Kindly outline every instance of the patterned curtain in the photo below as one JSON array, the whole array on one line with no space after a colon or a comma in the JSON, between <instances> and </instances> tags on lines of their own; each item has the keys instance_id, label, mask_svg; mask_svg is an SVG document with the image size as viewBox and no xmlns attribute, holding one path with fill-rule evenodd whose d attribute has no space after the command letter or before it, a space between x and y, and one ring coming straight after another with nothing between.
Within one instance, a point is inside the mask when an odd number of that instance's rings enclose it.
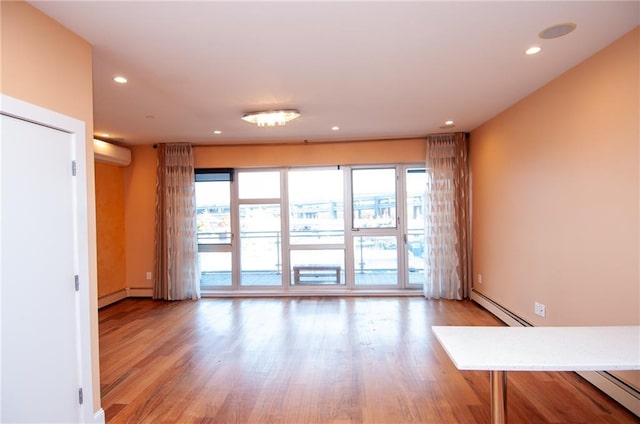
<instances>
[{"instance_id":1,"label":"patterned curtain","mask_svg":"<svg viewBox=\"0 0 640 424\"><path fill-rule=\"evenodd\" d=\"M436 299L462 299L468 297L471 280L470 255L470 240L468 154L468 142L465 133L430 135L426 140L426 156L425 239L426 266L425 270L424 297Z\"/></svg>"},{"instance_id":2,"label":"patterned curtain","mask_svg":"<svg viewBox=\"0 0 640 424\"><path fill-rule=\"evenodd\" d=\"M198 266L194 171L192 148L187 144L160 144L158 148L158 157L156 199L155 260L155 276L153 298L167 300L198 299L200 295L199 273Z\"/></svg>"}]
</instances>

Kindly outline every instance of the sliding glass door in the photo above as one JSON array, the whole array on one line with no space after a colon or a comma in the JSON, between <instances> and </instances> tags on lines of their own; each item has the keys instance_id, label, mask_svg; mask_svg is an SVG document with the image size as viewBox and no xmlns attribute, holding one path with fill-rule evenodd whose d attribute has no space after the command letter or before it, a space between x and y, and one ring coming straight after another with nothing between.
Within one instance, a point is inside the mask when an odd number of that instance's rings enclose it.
<instances>
[{"instance_id":1,"label":"sliding glass door","mask_svg":"<svg viewBox=\"0 0 640 424\"><path fill-rule=\"evenodd\" d=\"M352 232L351 242L353 257L354 281L355 286L385 286L394 287L398 285L398 242L397 185L396 168L353 169L351 174L352 200Z\"/></svg>"},{"instance_id":2,"label":"sliding glass door","mask_svg":"<svg viewBox=\"0 0 640 424\"><path fill-rule=\"evenodd\" d=\"M264 171L241 171L238 175L239 231L239 245L240 287L282 286L282 246L283 242L281 204L281 171L266 170Z\"/></svg>"}]
</instances>

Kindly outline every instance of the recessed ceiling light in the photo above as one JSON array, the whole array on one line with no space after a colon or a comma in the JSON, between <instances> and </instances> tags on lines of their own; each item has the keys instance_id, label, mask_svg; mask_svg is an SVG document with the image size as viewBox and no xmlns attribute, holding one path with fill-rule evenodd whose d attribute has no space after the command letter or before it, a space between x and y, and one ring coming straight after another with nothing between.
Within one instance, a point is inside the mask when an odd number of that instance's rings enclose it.
<instances>
[{"instance_id":1,"label":"recessed ceiling light","mask_svg":"<svg viewBox=\"0 0 640 424\"><path fill-rule=\"evenodd\" d=\"M125 77L121 76L116 76L115 78L114 76L114 81L118 83L123 84L127 83L127 79Z\"/></svg>"},{"instance_id":2,"label":"recessed ceiling light","mask_svg":"<svg viewBox=\"0 0 640 424\"><path fill-rule=\"evenodd\" d=\"M529 48L524 52L528 55L534 55L538 53L542 50L541 47L537 46L533 46Z\"/></svg>"},{"instance_id":3,"label":"recessed ceiling light","mask_svg":"<svg viewBox=\"0 0 640 424\"><path fill-rule=\"evenodd\" d=\"M570 33L577 28L575 23L567 22L569 23L565 23L554 25L543 30L538 34L539 38L544 39L551 39L560 37L566 35Z\"/></svg>"},{"instance_id":4,"label":"recessed ceiling light","mask_svg":"<svg viewBox=\"0 0 640 424\"><path fill-rule=\"evenodd\" d=\"M222 134L222 131L218 130L214 130L213 133L217 135Z\"/></svg>"},{"instance_id":5,"label":"recessed ceiling light","mask_svg":"<svg viewBox=\"0 0 640 424\"><path fill-rule=\"evenodd\" d=\"M445 125L453 125L454 123L454 121L452 120L447 120L446 122L445 120Z\"/></svg>"},{"instance_id":6,"label":"recessed ceiling light","mask_svg":"<svg viewBox=\"0 0 640 424\"><path fill-rule=\"evenodd\" d=\"M333 126L331 129L334 131L338 131L340 128L337 126Z\"/></svg>"}]
</instances>

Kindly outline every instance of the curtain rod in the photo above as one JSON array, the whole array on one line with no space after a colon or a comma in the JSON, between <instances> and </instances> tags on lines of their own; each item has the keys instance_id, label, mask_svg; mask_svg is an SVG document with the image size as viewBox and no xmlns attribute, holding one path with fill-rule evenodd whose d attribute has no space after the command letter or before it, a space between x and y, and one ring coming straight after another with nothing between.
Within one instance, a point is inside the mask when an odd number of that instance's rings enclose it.
<instances>
[{"instance_id":1,"label":"curtain rod","mask_svg":"<svg viewBox=\"0 0 640 424\"><path fill-rule=\"evenodd\" d=\"M164 144L167 145L172 144L189 145L192 147L194 147L195 146L191 143L183 143L180 142L176 143L157 143L152 145L153 149L154 149L158 148L160 144Z\"/></svg>"}]
</instances>

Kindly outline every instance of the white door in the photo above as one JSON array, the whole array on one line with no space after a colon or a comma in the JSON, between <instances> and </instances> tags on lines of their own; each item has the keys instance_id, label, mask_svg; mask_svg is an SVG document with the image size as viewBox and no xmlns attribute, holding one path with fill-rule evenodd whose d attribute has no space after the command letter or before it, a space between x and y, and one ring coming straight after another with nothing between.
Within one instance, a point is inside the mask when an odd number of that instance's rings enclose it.
<instances>
[{"instance_id":1,"label":"white door","mask_svg":"<svg viewBox=\"0 0 640 424\"><path fill-rule=\"evenodd\" d=\"M1 231L1 334L2 338L1 381L1 407L0 422L78 422L82 420L79 400L80 374L79 304L74 282L77 267L76 216L74 217L76 197L71 164L75 149L75 139L67 133L11 117L1 115Z\"/></svg>"}]
</instances>

